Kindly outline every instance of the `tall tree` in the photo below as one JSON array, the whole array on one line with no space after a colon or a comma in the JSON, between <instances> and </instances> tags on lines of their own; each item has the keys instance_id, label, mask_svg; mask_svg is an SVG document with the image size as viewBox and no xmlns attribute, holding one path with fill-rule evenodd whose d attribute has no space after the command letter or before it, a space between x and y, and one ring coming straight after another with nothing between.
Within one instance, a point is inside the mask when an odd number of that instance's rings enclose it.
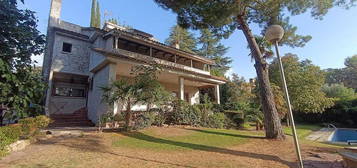
<instances>
[{"instance_id":1,"label":"tall tree","mask_svg":"<svg viewBox=\"0 0 357 168\"><path fill-rule=\"evenodd\" d=\"M333 100L327 97L326 97L325 93L321 90L324 84L325 78L325 73L318 66L314 65L308 60L299 61L298 56L291 54L287 54L286 56L282 57L286 78L287 83L292 105L294 111L298 112L311 113L321 113L327 108L331 107L333 104ZM278 87L281 82L279 66L277 59L275 59L270 66L270 78L273 84L278 85Z\"/></svg>"},{"instance_id":2,"label":"tall tree","mask_svg":"<svg viewBox=\"0 0 357 168\"><path fill-rule=\"evenodd\" d=\"M207 28L216 33L228 37L233 31L237 29L242 31L247 41L255 62L255 67L258 79L263 110L266 129L266 137L280 139L285 138L283 133L279 117L275 107L274 98L270 84L268 74L268 67L265 61L254 36L250 28L250 24L257 24L262 28L262 34L269 25L275 24L279 24L283 26L286 32L281 44L285 44L294 47L301 47L312 37L308 36L303 36L295 34L297 28L289 23L288 12L292 15L298 15L307 11L311 11L312 16L316 18L320 18L328 12L328 10L334 6L350 6L355 0L332 0L302 1L280 0L268 0L264 1L250 0L213 1L209 0L187 0L183 1L163 0L155 0L155 2L165 9L169 9L178 14L178 21L181 26L186 27L191 27L195 29L200 29Z\"/></svg>"},{"instance_id":3,"label":"tall tree","mask_svg":"<svg viewBox=\"0 0 357 168\"><path fill-rule=\"evenodd\" d=\"M345 66L348 68L355 69L353 70L357 71L357 55L354 55L345 59Z\"/></svg>"},{"instance_id":4,"label":"tall tree","mask_svg":"<svg viewBox=\"0 0 357 168\"><path fill-rule=\"evenodd\" d=\"M90 23L90 27L96 27L96 23L97 21L96 16L97 18L96 11L96 7L97 3L96 0L92 0L91 13Z\"/></svg>"},{"instance_id":5,"label":"tall tree","mask_svg":"<svg viewBox=\"0 0 357 168\"><path fill-rule=\"evenodd\" d=\"M357 90L357 55L354 55L354 56L346 58L345 61L345 65L346 67L338 69L330 69L324 70L327 72L326 83L331 84L344 84L344 86L355 89L356 92Z\"/></svg>"},{"instance_id":6,"label":"tall tree","mask_svg":"<svg viewBox=\"0 0 357 168\"><path fill-rule=\"evenodd\" d=\"M224 56L229 48L227 47L220 43L220 38L211 33L209 29L204 29L202 30L201 31L201 35L198 39L198 44L202 47L198 49L197 53L200 55L214 60L216 64L211 70L211 74L218 76L224 76L224 74L228 71L230 67L229 65L232 61L231 57L226 57Z\"/></svg>"},{"instance_id":7,"label":"tall tree","mask_svg":"<svg viewBox=\"0 0 357 168\"><path fill-rule=\"evenodd\" d=\"M343 100L357 98L357 93L353 90L355 89L345 87L343 84L335 84L329 85L325 84L322 89L322 90L326 95L327 96L331 98L337 98L337 100Z\"/></svg>"},{"instance_id":8,"label":"tall tree","mask_svg":"<svg viewBox=\"0 0 357 168\"><path fill-rule=\"evenodd\" d=\"M96 26L97 28L101 28L101 18L100 5L98 1L97 1L95 13L96 17Z\"/></svg>"},{"instance_id":9,"label":"tall tree","mask_svg":"<svg viewBox=\"0 0 357 168\"><path fill-rule=\"evenodd\" d=\"M100 5L98 1L96 0L92 0L91 15L90 23L90 27L100 28L101 26L101 18Z\"/></svg>"},{"instance_id":10,"label":"tall tree","mask_svg":"<svg viewBox=\"0 0 357 168\"><path fill-rule=\"evenodd\" d=\"M30 106L38 104L38 97L41 97L44 88L44 84L39 74L34 73L31 58L32 55L40 55L44 50L44 46L45 42L44 37L37 29L37 20L33 11L28 10L18 9L18 4L16 0L7 0L5 1L0 1L0 57L0 105L4 105L10 109L6 112L12 112L10 116L15 116L20 118L32 115L29 110ZM2 115L0 115L0 124L2 119Z\"/></svg>"},{"instance_id":11,"label":"tall tree","mask_svg":"<svg viewBox=\"0 0 357 168\"><path fill-rule=\"evenodd\" d=\"M178 25L176 25L172 27L171 30L169 37L166 39L165 43L168 45L174 46L178 45L180 49L185 51L188 52L194 53L196 50L197 42L195 38L192 33L191 33L186 29Z\"/></svg>"}]
</instances>

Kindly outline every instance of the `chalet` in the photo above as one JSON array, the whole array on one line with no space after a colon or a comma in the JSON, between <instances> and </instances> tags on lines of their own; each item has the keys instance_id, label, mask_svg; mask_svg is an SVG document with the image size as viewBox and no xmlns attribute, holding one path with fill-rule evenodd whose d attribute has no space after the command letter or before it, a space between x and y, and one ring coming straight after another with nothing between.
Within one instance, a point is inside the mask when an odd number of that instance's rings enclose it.
<instances>
[{"instance_id":1,"label":"chalet","mask_svg":"<svg viewBox=\"0 0 357 168\"><path fill-rule=\"evenodd\" d=\"M46 94L46 114L56 119L62 119L73 120L73 125L80 125L97 122L100 115L109 110L114 108L114 113L120 112L122 107L108 108L107 104L102 102L102 93L101 86L106 86L112 82L123 77L131 77L130 71L132 67L136 65L145 64L149 61L154 62L163 66L165 70L158 77L159 82L169 91L180 99L193 104L199 103L199 89L202 87L210 87L215 88L216 103L220 103L219 96L219 85L225 83L225 79L210 75L210 67L214 65L214 61L197 55L180 50L178 46L169 46L159 42L150 34L131 28L122 27L108 22L100 29L89 27L84 27L64 21L60 19L61 7L61 0L52 0L47 33L47 45L43 65L43 76L47 81L49 86ZM87 117L87 123L78 123L75 121L84 120L80 117ZM142 106L136 106L132 110L143 110ZM62 126L69 126L64 122Z\"/></svg>"}]
</instances>

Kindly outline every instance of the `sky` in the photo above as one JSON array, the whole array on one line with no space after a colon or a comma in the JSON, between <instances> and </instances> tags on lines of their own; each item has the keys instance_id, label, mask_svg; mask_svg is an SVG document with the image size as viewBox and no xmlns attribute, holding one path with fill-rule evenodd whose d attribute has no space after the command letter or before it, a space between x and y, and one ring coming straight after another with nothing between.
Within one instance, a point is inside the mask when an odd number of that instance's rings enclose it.
<instances>
[{"instance_id":1,"label":"sky","mask_svg":"<svg viewBox=\"0 0 357 168\"><path fill-rule=\"evenodd\" d=\"M339 68L344 67L344 59L357 53L357 6L348 10L336 7L331 9L327 15L321 20L316 20L311 17L309 13L292 17L290 18L290 22L294 25L298 27L297 33L304 35L311 35L312 39L302 48L297 48L281 47L280 52L283 55L287 53L297 54L300 59L308 59L323 69L330 68ZM155 38L162 42L169 36L170 29L176 22L176 15L169 11L162 9L152 0L99 0L102 15L107 11L108 15L102 17L102 20L112 18L118 18L119 22L154 35ZM256 76L254 67L249 56L249 51L247 48L247 43L241 31L237 30L227 39L221 41L224 45L230 48L226 56L230 57L234 60L228 74L235 73L248 79ZM91 0L62 0L62 12L61 19L76 24L87 27L90 21ZM25 0L25 4L21 4L19 8L25 8L36 12L39 22L38 29L44 34L46 33L50 4L50 0ZM255 26L251 26L253 33L260 34L261 28ZM36 56L32 58L40 63L37 64L42 65L42 56Z\"/></svg>"}]
</instances>

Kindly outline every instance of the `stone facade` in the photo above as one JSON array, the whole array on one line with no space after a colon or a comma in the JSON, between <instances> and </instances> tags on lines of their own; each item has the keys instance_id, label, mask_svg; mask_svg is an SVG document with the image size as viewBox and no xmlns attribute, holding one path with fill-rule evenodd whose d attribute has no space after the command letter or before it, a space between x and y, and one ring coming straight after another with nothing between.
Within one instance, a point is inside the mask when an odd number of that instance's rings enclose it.
<instances>
[{"instance_id":1,"label":"stone facade","mask_svg":"<svg viewBox=\"0 0 357 168\"><path fill-rule=\"evenodd\" d=\"M52 62L51 70L54 71L59 72L63 72L79 74L84 75L89 75L89 51L90 43L83 41L64 36L63 35L56 34L55 39ZM63 43L67 43L72 44L72 49L71 53L67 53L62 51Z\"/></svg>"}]
</instances>

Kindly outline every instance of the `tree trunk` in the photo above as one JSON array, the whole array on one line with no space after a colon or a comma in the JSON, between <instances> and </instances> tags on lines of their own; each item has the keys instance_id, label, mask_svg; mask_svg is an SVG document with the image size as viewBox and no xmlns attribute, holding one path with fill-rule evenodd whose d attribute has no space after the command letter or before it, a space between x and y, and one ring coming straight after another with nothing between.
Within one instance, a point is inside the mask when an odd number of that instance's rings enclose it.
<instances>
[{"instance_id":1,"label":"tree trunk","mask_svg":"<svg viewBox=\"0 0 357 168\"><path fill-rule=\"evenodd\" d=\"M132 116L131 111L131 105L130 101L128 101L127 106L125 117L125 128L126 126L125 130L127 131L131 131L130 130L132 127L131 122L132 118L131 120Z\"/></svg>"},{"instance_id":2,"label":"tree trunk","mask_svg":"<svg viewBox=\"0 0 357 168\"><path fill-rule=\"evenodd\" d=\"M256 131L259 131L259 123L260 122L256 121Z\"/></svg>"},{"instance_id":3,"label":"tree trunk","mask_svg":"<svg viewBox=\"0 0 357 168\"><path fill-rule=\"evenodd\" d=\"M280 119L275 105L274 98L270 84L268 73L268 66L263 58L258 45L250 29L243 16L238 16L239 29L242 30L246 38L253 57L255 61L255 67L257 75L259 86L260 96L262 105L262 109L264 114L264 122L265 126L266 138L273 139L284 139L285 137L282 128Z\"/></svg>"},{"instance_id":4,"label":"tree trunk","mask_svg":"<svg viewBox=\"0 0 357 168\"><path fill-rule=\"evenodd\" d=\"M286 118L287 126L290 127L290 118L288 114L286 114Z\"/></svg>"}]
</instances>

